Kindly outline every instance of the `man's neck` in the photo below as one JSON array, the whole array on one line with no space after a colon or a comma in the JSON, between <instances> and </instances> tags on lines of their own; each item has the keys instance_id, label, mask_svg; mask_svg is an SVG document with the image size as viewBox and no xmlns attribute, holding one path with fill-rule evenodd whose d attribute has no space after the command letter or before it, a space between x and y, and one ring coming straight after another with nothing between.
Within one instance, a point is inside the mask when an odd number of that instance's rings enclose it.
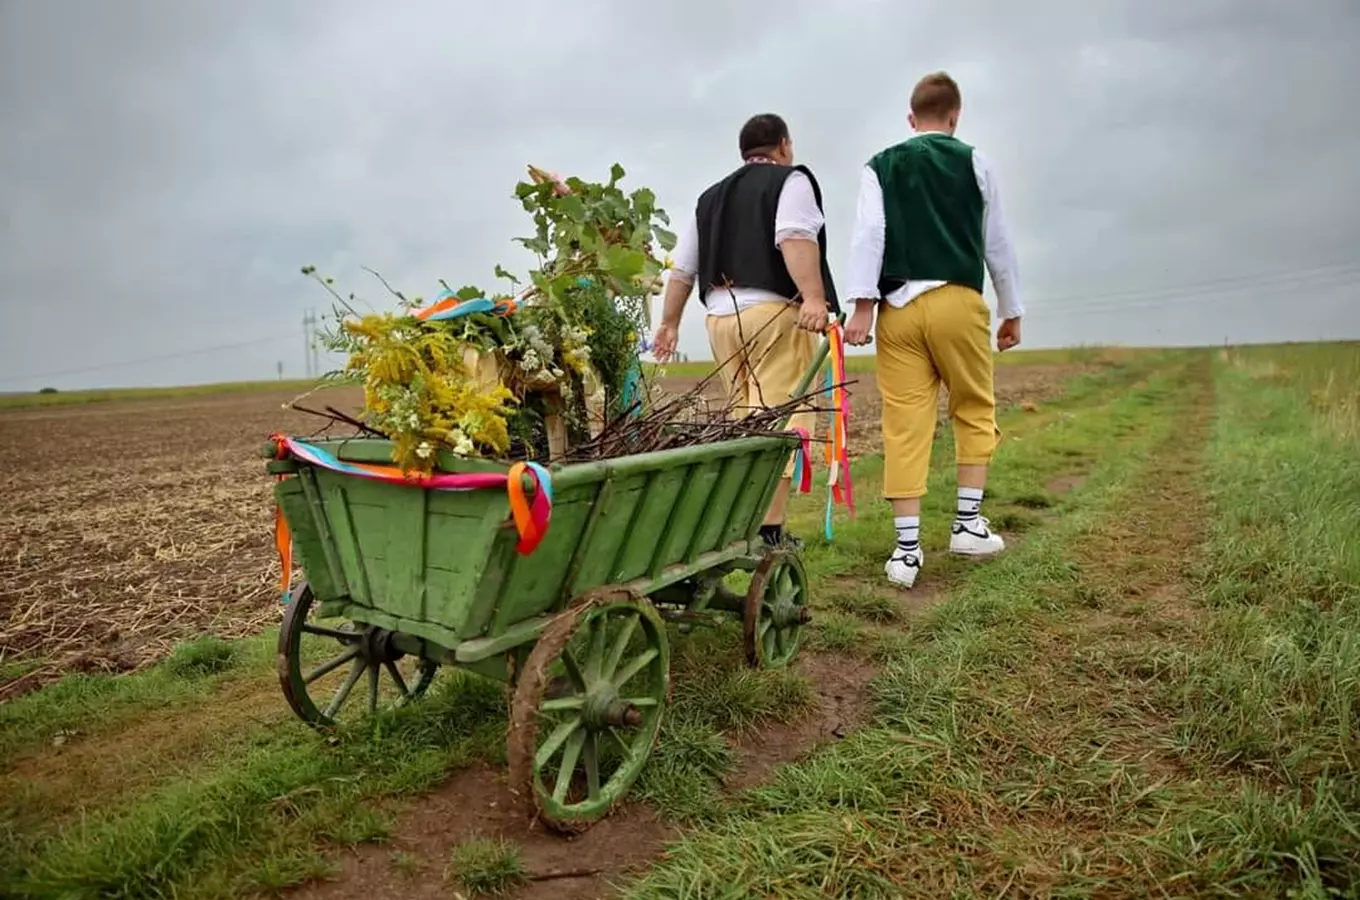
<instances>
[{"instance_id":1,"label":"man's neck","mask_svg":"<svg viewBox=\"0 0 1360 900\"><path fill-rule=\"evenodd\" d=\"M775 159L764 155L754 155L743 160L745 164L762 164L781 165L784 164Z\"/></svg>"},{"instance_id":2,"label":"man's neck","mask_svg":"<svg viewBox=\"0 0 1360 900\"><path fill-rule=\"evenodd\" d=\"M953 131L946 124L930 123L921 123L916 126L915 130L915 134L919 135L932 134L941 134L947 136L953 136Z\"/></svg>"}]
</instances>

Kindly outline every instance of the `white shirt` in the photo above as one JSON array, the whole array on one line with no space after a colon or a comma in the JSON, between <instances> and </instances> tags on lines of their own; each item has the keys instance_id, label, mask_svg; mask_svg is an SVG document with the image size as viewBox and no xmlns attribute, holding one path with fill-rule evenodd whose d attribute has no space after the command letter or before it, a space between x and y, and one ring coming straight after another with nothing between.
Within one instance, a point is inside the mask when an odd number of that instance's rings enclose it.
<instances>
[{"instance_id":1,"label":"white shirt","mask_svg":"<svg viewBox=\"0 0 1360 900\"><path fill-rule=\"evenodd\" d=\"M975 149L972 155L974 171L983 200L984 248L985 262L996 292L998 317L1002 320L1022 316L1024 311L1018 281L1018 268L1013 245L1003 216L997 178L986 157ZM880 299L878 284L883 260L886 228L882 188L873 169L866 165L861 174L860 191L847 271L848 290L842 295L851 299ZM945 283L941 281L910 281L884 298L893 307L902 307L916 297Z\"/></svg>"},{"instance_id":2,"label":"white shirt","mask_svg":"<svg viewBox=\"0 0 1360 900\"><path fill-rule=\"evenodd\" d=\"M785 240L792 238L816 241L824 223L824 216L817 204L811 181L802 171L794 171L785 179L776 208L774 244L778 249ZM732 315L757 304L771 302L789 302L789 298L762 289L735 287L729 290L715 286L707 295L706 312L711 316ZM668 278L693 285L699 269L699 249L697 223L692 216L687 226L678 237ZM752 165L766 165L771 163L748 163Z\"/></svg>"}]
</instances>

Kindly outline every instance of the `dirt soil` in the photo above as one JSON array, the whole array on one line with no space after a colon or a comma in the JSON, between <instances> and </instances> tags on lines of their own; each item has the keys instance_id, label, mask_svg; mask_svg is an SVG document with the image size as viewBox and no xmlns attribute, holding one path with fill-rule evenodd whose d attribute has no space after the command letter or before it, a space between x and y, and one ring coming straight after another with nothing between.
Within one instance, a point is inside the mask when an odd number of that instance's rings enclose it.
<instances>
[{"instance_id":1,"label":"dirt soil","mask_svg":"<svg viewBox=\"0 0 1360 900\"><path fill-rule=\"evenodd\" d=\"M390 840L383 845L363 845L345 853L334 877L290 892L291 900L368 900L444 898L454 895L444 873L454 847L477 838L502 838L517 846L530 882L504 896L519 900L592 900L613 895L616 885L657 857L680 831L643 804L628 804L581 835L567 839L528 821L506 785L502 768L479 767L459 772L432 794L424 795L401 815ZM730 795L766 780L777 766L797 760L820 745L838 739L863 722L868 707L868 684L874 673L873 665L849 656L802 654L793 665L810 680L819 705L801 719L728 738L737 753L737 765L723 786Z\"/></svg>"},{"instance_id":2,"label":"dirt soil","mask_svg":"<svg viewBox=\"0 0 1360 900\"><path fill-rule=\"evenodd\" d=\"M0 411L0 651L0 700L32 689L68 671L127 671L162 658L176 642L206 633L235 638L274 625L279 614L279 566L273 549L271 491L259 450L273 431L312 436L325 421L284 408L293 393L258 392L159 400L137 400ZM997 394L1002 405L1035 405L1059 393L1074 367L1032 365L997 369ZM853 374L850 448L854 455L877 452L880 405L872 374ZM351 391L334 391L307 399L308 406L354 410L359 398ZM675 380L664 387L681 392L695 383Z\"/></svg>"}]
</instances>

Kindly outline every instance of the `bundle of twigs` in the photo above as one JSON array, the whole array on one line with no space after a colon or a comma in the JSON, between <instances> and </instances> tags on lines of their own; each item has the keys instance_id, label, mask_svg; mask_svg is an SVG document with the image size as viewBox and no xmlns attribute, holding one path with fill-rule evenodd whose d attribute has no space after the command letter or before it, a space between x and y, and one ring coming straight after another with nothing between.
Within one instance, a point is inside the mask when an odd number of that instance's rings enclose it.
<instances>
[{"instance_id":1,"label":"bundle of twigs","mask_svg":"<svg viewBox=\"0 0 1360 900\"><path fill-rule=\"evenodd\" d=\"M587 462L743 438L786 434L782 423L793 414L811 412L819 414L831 411L829 407L815 405L815 399L854 382L824 387L773 405L761 397L756 408L740 408L730 396L724 403L715 403L708 395L714 381L728 364L739 363L741 368L754 369L762 361L745 350L718 362L713 371L684 393L671 395L644 381L643 397L602 425L591 438L571 446L552 462ZM324 411L301 406L294 401L291 408L329 420L323 431L327 433L336 425L348 426L364 437L386 437L369 425L328 405ZM546 442L533 442L544 446L528 446L516 440L507 456L507 461L526 459L547 463ZM741 335L748 346L774 321L770 320L749 335Z\"/></svg>"}]
</instances>

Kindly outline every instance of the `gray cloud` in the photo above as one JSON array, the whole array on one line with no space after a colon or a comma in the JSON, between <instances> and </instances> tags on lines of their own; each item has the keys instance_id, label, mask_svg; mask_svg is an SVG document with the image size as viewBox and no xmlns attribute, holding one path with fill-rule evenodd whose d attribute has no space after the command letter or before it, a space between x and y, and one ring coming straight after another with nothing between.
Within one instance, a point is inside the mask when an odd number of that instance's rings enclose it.
<instances>
[{"instance_id":1,"label":"gray cloud","mask_svg":"<svg viewBox=\"0 0 1360 900\"><path fill-rule=\"evenodd\" d=\"M816 170L826 193L834 269L846 255L859 167L873 151L904 136L906 96L919 74L943 66L964 84L963 136L996 160L1019 245L1030 344L1206 342L1360 336L1360 264L1348 267L1360 234L1354 199L1360 192L1360 110L1349 95L1360 79L1360 10L1350 0L1145 2L928 3L634 4L605 0L481 5L263 2L49 0L0 4L0 390L271 377L276 359L301 374L301 312L327 300L296 271L311 261L379 306L384 298L358 267L369 264L412 293L430 293L438 281L488 283L494 263L525 264L510 239L527 231L527 219L509 194L527 162L597 178L618 160L680 220L699 191L734 165L736 129L751 112L777 110L792 123L798 155ZM694 357L706 353L699 308L689 310L681 344ZM179 357L123 367L114 363L180 353Z\"/></svg>"}]
</instances>

